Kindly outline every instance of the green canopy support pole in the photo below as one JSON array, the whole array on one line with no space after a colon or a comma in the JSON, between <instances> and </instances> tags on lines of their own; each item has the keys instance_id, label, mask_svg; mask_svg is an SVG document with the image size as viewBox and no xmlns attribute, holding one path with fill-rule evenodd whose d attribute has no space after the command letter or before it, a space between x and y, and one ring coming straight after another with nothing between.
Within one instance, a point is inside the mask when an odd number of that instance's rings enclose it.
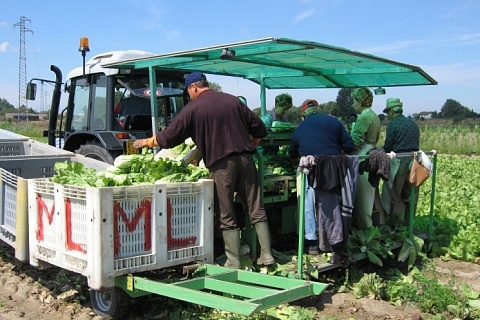
<instances>
[{"instance_id":1,"label":"green canopy support pole","mask_svg":"<svg viewBox=\"0 0 480 320\"><path fill-rule=\"evenodd\" d=\"M436 178L437 158L437 154L435 151L433 154L433 162L432 183L431 195L430 208L429 220L428 235L428 239L432 239L433 233L433 225L434 205L435 194Z\"/></svg>"},{"instance_id":2,"label":"green canopy support pole","mask_svg":"<svg viewBox=\"0 0 480 320\"><path fill-rule=\"evenodd\" d=\"M152 116L151 120L152 126L152 136L156 135L158 131L158 109L157 102L156 87L157 83L155 70L154 67L150 66L148 68L149 70L150 94L151 112ZM155 149L155 153L159 152L161 148L157 147Z\"/></svg>"},{"instance_id":3,"label":"green canopy support pole","mask_svg":"<svg viewBox=\"0 0 480 320\"><path fill-rule=\"evenodd\" d=\"M150 94L151 109L152 115L152 134L155 135L158 131L157 124L158 126L158 108L157 104L156 87L156 75L154 67L149 66L149 68Z\"/></svg>"},{"instance_id":4,"label":"green canopy support pole","mask_svg":"<svg viewBox=\"0 0 480 320\"><path fill-rule=\"evenodd\" d=\"M266 94L265 79L263 76L261 79L260 95L261 109L261 116L264 116L266 113Z\"/></svg>"},{"instance_id":5,"label":"green canopy support pole","mask_svg":"<svg viewBox=\"0 0 480 320\"><path fill-rule=\"evenodd\" d=\"M300 278L304 277L303 276L303 263L304 241L304 227L305 223L304 219L305 211L305 194L306 174L302 172L301 177L300 195L298 198L299 213L298 220L298 259L297 272Z\"/></svg>"}]
</instances>

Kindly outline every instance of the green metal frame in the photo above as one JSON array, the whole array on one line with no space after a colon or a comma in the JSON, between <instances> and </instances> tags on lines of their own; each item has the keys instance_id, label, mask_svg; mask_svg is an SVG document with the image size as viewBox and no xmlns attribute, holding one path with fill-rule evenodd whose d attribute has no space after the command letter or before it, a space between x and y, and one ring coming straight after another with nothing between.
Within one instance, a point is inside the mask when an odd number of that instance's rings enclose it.
<instances>
[{"instance_id":1,"label":"green metal frame","mask_svg":"<svg viewBox=\"0 0 480 320\"><path fill-rule=\"evenodd\" d=\"M217 309L248 316L277 305L313 295L317 295L321 293L327 288L328 284L297 279L286 278L247 271L230 269L212 265L204 265L197 272L199 277L177 282L168 283L137 276L120 276L115 285L121 286L130 296L139 296L152 293Z\"/></svg>"}]
</instances>

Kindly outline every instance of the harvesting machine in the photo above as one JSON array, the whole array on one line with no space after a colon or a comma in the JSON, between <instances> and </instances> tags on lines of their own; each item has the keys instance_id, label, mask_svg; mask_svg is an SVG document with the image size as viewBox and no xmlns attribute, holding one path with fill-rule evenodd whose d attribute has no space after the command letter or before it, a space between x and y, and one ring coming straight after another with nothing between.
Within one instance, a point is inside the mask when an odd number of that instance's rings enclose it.
<instances>
[{"instance_id":1,"label":"harvesting machine","mask_svg":"<svg viewBox=\"0 0 480 320\"><path fill-rule=\"evenodd\" d=\"M62 74L58 67L50 66L56 77L48 128L46 132L49 146L43 154L27 155L21 151L6 153L0 158L24 160L26 166L44 165L38 171L23 176L23 170L2 166L3 192L10 192L16 200L13 210L4 209L0 216L1 239L15 247L20 259L38 267L53 265L87 276L94 310L101 315L119 317L129 308L126 299L157 294L241 314L249 315L278 304L321 293L328 285L304 279L303 265L303 183L298 187L296 173L273 177L266 174L266 160L260 152L256 154L265 205L274 242L278 244L290 241L298 251L297 271L284 277L267 275L243 270L232 270L214 265L213 181L207 179L192 183L160 183L132 186L99 188L62 185L48 180L54 173L53 164L58 161L78 161L101 170L119 155L133 152L130 146L134 140L151 136L166 126L187 101L183 95L183 81L185 74L196 71L217 75L241 77L259 84L262 116L266 111L266 89L348 88L360 86L379 87L437 84L434 80L420 68L358 52L314 42L279 38L267 38L160 55L140 51L112 52L96 55L82 66L69 73L63 89L68 95L66 107L60 110ZM259 142L261 147L284 147L289 145L292 132L272 132ZM156 279L150 275L157 270L179 269L186 279L173 282ZM246 219L242 238L249 246L251 255L256 256L257 247L256 236ZM119 112L117 108L127 97L142 99L150 108L137 101L136 108L126 113ZM14 142L20 151L38 143L23 137ZM33 78L26 91L31 100L35 95L35 86ZM342 265L325 263L316 267L320 272ZM83 58L88 50L88 43L83 39L81 45ZM2 194L4 208L12 195ZM13 179L3 180L6 173L17 174ZM0 149L11 150L15 146L3 145ZM352 260L367 258L360 254ZM63 157L55 156L61 150Z\"/></svg>"}]
</instances>

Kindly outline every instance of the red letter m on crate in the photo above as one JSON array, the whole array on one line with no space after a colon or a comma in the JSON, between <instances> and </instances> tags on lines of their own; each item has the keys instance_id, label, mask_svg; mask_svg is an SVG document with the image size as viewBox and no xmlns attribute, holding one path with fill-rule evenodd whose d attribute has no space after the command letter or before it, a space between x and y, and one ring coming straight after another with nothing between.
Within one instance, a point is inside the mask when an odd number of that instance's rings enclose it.
<instances>
[{"instance_id":1,"label":"red letter m on crate","mask_svg":"<svg viewBox=\"0 0 480 320\"><path fill-rule=\"evenodd\" d=\"M139 222L142 217L144 218L143 233L144 242L143 247L144 251L148 251L151 250L152 235L151 224L151 201L148 199L143 199L135 210L133 218L129 219L126 213L118 201L114 201L113 205L114 215L114 256L119 257L121 246L127 244L122 244L122 236L119 224L120 220L124 223L125 227L127 233L133 233L139 227Z\"/></svg>"},{"instance_id":2,"label":"red letter m on crate","mask_svg":"<svg viewBox=\"0 0 480 320\"><path fill-rule=\"evenodd\" d=\"M36 239L39 241L44 241L44 234L43 217L43 213L45 213L49 225L52 225L55 209L55 204L53 204L51 209L49 212L48 208L40 194L37 194L37 222Z\"/></svg>"}]
</instances>

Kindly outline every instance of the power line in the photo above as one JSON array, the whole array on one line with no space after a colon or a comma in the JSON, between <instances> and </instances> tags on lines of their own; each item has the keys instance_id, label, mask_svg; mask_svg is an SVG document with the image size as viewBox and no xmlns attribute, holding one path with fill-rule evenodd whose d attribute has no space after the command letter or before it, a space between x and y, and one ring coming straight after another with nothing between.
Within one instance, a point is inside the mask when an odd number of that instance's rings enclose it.
<instances>
[{"instance_id":1,"label":"power line","mask_svg":"<svg viewBox=\"0 0 480 320\"><path fill-rule=\"evenodd\" d=\"M25 22L27 21L31 22L31 20L23 16L20 17L20 22L13 25L20 28L20 47L19 70L19 94L18 117L18 122L20 122L20 109L23 104L26 109L26 118L28 123L28 102L26 98L27 77L26 70L26 63L25 40L25 33L29 32L33 33L33 31L25 27Z\"/></svg>"}]
</instances>

